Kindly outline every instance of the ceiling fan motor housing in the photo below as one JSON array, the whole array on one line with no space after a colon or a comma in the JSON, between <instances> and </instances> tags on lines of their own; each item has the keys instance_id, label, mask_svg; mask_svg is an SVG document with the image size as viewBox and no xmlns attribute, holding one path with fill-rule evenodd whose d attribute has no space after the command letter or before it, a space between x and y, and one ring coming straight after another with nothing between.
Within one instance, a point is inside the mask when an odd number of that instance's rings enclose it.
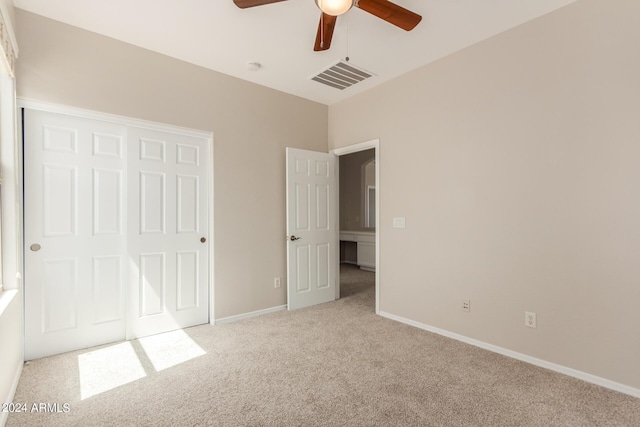
<instances>
[{"instance_id":1,"label":"ceiling fan motor housing","mask_svg":"<svg viewBox=\"0 0 640 427\"><path fill-rule=\"evenodd\" d=\"M316 5L322 12L332 16L338 16L343 14L350 10L354 6L355 0L315 0Z\"/></svg>"}]
</instances>

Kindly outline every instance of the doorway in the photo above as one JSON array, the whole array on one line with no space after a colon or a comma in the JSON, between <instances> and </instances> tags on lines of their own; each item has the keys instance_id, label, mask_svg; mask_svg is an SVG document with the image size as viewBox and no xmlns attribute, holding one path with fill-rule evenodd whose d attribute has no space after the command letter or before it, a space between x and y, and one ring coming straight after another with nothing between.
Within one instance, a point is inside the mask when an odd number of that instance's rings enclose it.
<instances>
[{"instance_id":1,"label":"doorway","mask_svg":"<svg viewBox=\"0 0 640 427\"><path fill-rule=\"evenodd\" d=\"M379 253L380 243L380 230L379 225L380 207L380 172L379 139L368 141L332 150L331 153L337 155L340 164L343 156L353 155L365 159L356 172L352 170L350 175L354 174L361 176L359 188L361 189L354 203L356 207L350 206L347 212L343 212L343 203L340 203L340 246L345 247L349 254L344 254L350 257L347 261L354 263L354 253L353 248L355 243L355 264L361 268L375 271L375 312L379 315L379 299L380 287L379 283L380 271ZM339 268L337 274L336 299L340 299L340 273ZM373 169L375 177L372 181L366 176L366 171ZM366 154L367 150L373 150L373 159ZM339 170L339 180L343 181L343 171ZM341 193L343 186L339 183L339 193ZM361 259L357 259L359 254Z\"/></svg>"}]
</instances>

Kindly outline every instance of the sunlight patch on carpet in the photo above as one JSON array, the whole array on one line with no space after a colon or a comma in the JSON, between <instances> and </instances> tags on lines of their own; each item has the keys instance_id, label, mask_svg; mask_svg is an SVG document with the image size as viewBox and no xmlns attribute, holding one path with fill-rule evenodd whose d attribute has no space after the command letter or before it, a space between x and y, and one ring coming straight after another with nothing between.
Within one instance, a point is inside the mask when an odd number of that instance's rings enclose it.
<instances>
[{"instance_id":1,"label":"sunlight patch on carpet","mask_svg":"<svg viewBox=\"0 0 640 427\"><path fill-rule=\"evenodd\" d=\"M142 338L139 341L151 363L158 372L177 365L206 354L206 352L182 330L178 330L170 332Z\"/></svg>"},{"instance_id":2,"label":"sunlight patch on carpet","mask_svg":"<svg viewBox=\"0 0 640 427\"><path fill-rule=\"evenodd\" d=\"M123 343L79 355L78 360L81 391L81 400L97 395L145 377L146 373L130 342Z\"/></svg>"}]
</instances>

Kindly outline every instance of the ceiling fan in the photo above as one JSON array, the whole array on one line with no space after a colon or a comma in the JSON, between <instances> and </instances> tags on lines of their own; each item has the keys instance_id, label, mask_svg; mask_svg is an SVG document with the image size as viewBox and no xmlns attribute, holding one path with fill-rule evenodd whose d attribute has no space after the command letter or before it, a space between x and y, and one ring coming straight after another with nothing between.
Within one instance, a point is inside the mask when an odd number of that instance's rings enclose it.
<instances>
[{"instance_id":1,"label":"ceiling fan","mask_svg":"<svg viewBox=\"0 0 640 427\"><path fill-rule=\"evenodd\" d=\"M407 31L412 30L422 20L421 16L387 0L315 0L316 4L322 12L318 28L314 47L314 51L324 51L330 48L333 33L338 15L345 13L354 6ZM233 0L236 5L240 8L247 8L279 2L284 0Z\"/></svg>"}]
</instances>

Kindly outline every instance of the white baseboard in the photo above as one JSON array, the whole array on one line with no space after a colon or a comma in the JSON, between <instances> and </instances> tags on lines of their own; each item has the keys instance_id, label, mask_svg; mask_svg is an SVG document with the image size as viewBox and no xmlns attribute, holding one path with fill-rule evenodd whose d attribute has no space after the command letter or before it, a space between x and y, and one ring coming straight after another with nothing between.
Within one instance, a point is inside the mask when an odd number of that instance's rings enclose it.
<instances>
[{"instance_id":1,"label":"white baseboard","mask_svg":"<svg viewBox=\"0 0 640 427\"><path fill-rule=\"evenodd\" d=\"M226 317L220 319L216 319L215 322L216 325L222 324L226 324L249 318L271 313L287 309L287 305L283 305L264 309L238 315Z\"/></svg>"},{"instance_id":2,"label":"white baseboard","mask_svg":"<svg viewBox=\"0 0 640 427\"><path fill-rule=\"evenodd\" d=\"M540 359L510 350L458 334L399 316L382 311L378 313L383 317L393 320L453 339L487 350L550 370L594 384L635 397L640 398L640 389L635 388L600 377L570 368Z\"/></svg>"},{"instance_id":3,"label":"white baseboard","mask_svg":"<svg viewBox=\"0 0 640 427\"><path fill-rule=\"evenodd\" d=\"M14 375L14 378L11 385L8 396L5 396L5 400L0 400L0 402L5 402L7 403L12 402L16 392L21 375L24 364L20 363ZM9 413L8 412L4 412L0 410L0 427L4 427L7 421Z\"/></svg>"}]
</instances>

